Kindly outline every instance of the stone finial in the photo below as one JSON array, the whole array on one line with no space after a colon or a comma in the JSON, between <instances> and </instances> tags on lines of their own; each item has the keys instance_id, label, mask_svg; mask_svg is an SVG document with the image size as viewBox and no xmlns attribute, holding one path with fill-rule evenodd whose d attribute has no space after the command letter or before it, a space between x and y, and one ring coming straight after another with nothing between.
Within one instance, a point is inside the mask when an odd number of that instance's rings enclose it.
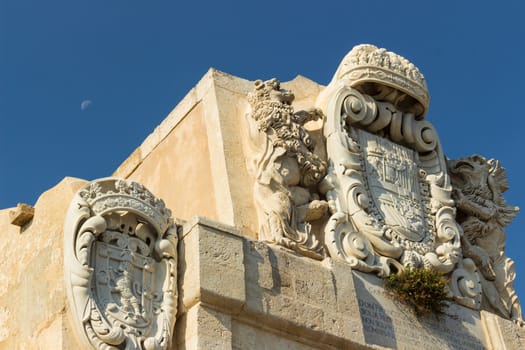
<instances>
[{"instance_id":1,"label":"stone finial","mask_svg":"<svg viewBox=\"0 0 525 350\"><path fill-rule=\"evenodd\" d=\"M18 203L16 209L10 211L9 214L10 219L10 223L17 226L22 227L31 221L34 215L34 207L28 204L22 203Z\"/></svg>"}]
</instances>

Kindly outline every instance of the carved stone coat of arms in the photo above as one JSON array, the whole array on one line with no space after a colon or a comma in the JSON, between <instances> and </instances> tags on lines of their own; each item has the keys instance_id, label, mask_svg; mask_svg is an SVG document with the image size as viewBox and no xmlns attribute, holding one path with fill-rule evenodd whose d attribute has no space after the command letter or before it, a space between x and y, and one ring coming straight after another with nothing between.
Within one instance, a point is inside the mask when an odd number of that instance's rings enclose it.
<instances>
[{"instance_id":1,"label":"carved stone coat of arms","mask_svg":"<svg viewBox=\"0 0 525 350\"><path fill-rule=\"evenodd\" d=\"M65 275L69 302L77 333L87 346L96 349L155 350L167 349L171 341L177 305L176 273L177 251L177 228L173 223L170 211L165 207L163 202L138 183L112 178L107 178L91 182L78 191L71 204L65 226Z\"/></svg>"},{"instance_id":2,"label":"carved stone coat of arms","mask_svg":"<svg viewBox=\"0 0 525 350\"><path fill-rule=\"evenodd\" d=\"M478 309L481 301L481 287L478 273L473 260L463 257L461 243L462 230L456 221L456 210L446 163L437 133L431 123L423 118L428 108L429 97L424 78L417 68L403 57L371 45L361 45L354 48L344 59L330 84L319 98L318 103L328 116L324 128L329 166L327 174L320 187L329 202L332 213L325 230L325 244L331 256L349 262L355 269L384 276L408 268L429 268L449 275L451 295L458 303Z\"/></svg>"},{"instance_id":3,"label":"carved stone coat of arms","mask_svg":"<svg viewBox=\"0 0 525 350\"><path fill-rule=\"evenodd\" d=\"M353 48L342 61L332 80L320 94L310 112L292 112L293 93L280 88L276 80L256 83L255 90L248 97L252 107L248 121L257 121L259 133L253 132L252 139L264 146L254 162L259 165L254 190L259 216L260 236L269 242L283 245L305 255L320 259L327 256L347 262L354 269L384 277L408 268L422 268L435 270L448 277L450 296L458 303L477 310L481 307L482 290L503 289L503 284L485 282L478 272L478 268L487 269L492 266L487 261L490 252L482 252L479 242L471 249L463 231L469 232L473 219L458 220L458 207L462 218L471 211L467 201L458 202L457 193L435 128L425 117L429 102L429 95L424 77L414 65L399 55L371 45L360 45ZM299 175L292 183L274 169L281 169L285 157L292 158L303 169L315 169L315 181L300 181ZM316 153L308 131L303 125L313 114L323 120L324 154ZM520 314L511 289L500 293L506 301L498 307L508 314ZM263 157L267 154L276 154L275 158ZM512 207L498 204L510 212ZM279 154L268 149L283 149ZM272 226L287 228L269 230ZM284 170L295 169L288 165ZM275 197L275 203L267 199ZM507 280L512 280L510 271Z\"/></svg>"}]
</instances>

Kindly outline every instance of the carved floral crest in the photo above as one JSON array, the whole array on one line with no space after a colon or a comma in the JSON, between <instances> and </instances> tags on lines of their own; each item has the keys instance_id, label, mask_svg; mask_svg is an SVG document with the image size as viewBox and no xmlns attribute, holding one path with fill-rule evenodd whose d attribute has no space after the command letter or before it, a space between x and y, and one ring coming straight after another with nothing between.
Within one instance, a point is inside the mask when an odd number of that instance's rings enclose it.
<instances>
[{"instance_id":1,"label":"carved floral crest","mask_svg":"<svg viewBox=\"0 0 525 350\"><path fill-rule=\"evenodd\" d=\"M349 87L382 100L388 101L397 106L402 106L405 111L413 113L417 119L422 119L428 109L430 98L424 76L416 66L400 55L369 44L363 44L355 47L345 56L338 69L331 84L344 79Z\"/></svg>"},{"instance_id":2,"label":"carved floral crest","mask_svg":"<svg viewBox=\"0 0 525 350\"><path fill-rule=\"evenodd\" d=\"M165 207L164 203L141 185L135 182L112 178L106 178L91 182L78 191L70 205L65 226L65 274L69 304L79 337L95 349L157 350L168 349L173 333L177 302L176 277L177 249L177 228L173 223L170 211Z\"/></svg>"}]
</instances>

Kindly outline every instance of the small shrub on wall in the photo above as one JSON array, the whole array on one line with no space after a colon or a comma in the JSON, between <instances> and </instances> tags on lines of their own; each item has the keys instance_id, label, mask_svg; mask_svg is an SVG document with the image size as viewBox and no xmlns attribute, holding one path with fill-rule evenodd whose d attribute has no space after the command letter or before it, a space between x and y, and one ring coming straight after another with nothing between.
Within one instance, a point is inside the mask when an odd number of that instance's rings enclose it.
<instances>
[{"instance_id":1,"label":"small shrub on wall","mask_svg":"<svg viewBox=\"0 0 525 350\"><path fill-rule=\"evenodd\" d=\"M447 282L445 278L436 271L428 269L421 269L409 268L396 274L392 274L385 279L385 287L392 295L396 297L402 302L410 306L414 311L418 315L433 313L434 314L440 314L444 312L444 309L447 305Z\"/></svg>"}]
</instances>

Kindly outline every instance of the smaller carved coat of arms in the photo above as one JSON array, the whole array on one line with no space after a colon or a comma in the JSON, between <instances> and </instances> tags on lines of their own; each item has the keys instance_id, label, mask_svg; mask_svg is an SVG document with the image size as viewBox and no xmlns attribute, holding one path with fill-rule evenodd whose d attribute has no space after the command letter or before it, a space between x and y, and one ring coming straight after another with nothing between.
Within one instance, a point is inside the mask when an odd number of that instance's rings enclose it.
<instances>
[{"instance_id":1,"label":"smaller carved coat of arms","mask_svg":"<svg viewBox=\"0 0 525 350\"><path fill-rule=\"evenodd\" d=\"M86 344L95 349L156 350L167 349L171 341L175 320L177 293L176 287L177 229L165 204L141 185L134 182L111 178L90 182L75 195L69 210L65 226L65 275L70 308L76 323L76 331Z\"/></svg>"}]
</instances>

